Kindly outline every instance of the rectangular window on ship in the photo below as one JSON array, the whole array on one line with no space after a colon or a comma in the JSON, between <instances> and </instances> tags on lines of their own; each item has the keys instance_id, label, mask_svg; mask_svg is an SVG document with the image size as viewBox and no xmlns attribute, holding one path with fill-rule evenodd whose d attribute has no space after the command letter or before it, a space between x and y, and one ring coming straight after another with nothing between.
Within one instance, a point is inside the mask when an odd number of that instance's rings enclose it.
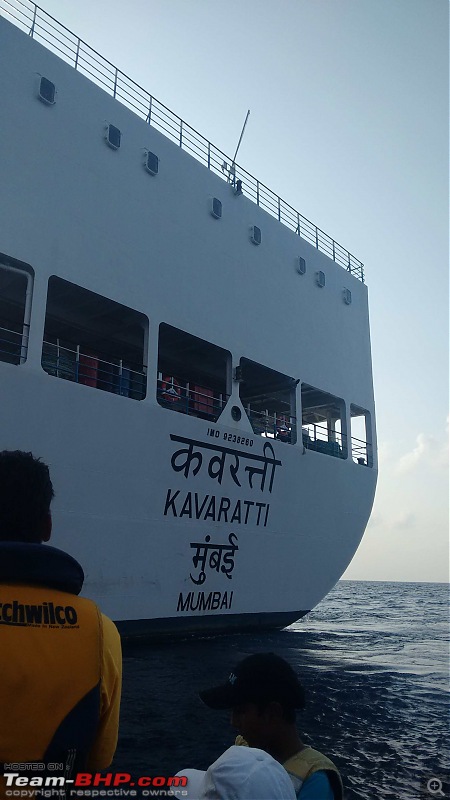
<instances>
[{"instance_id":1,"label":"rectangular window on ship","mask_svg":"<svg viewBox=\"0 0 450 800\"><path fill-rule=\"evenodd\" d=\"M31 269L13 259L7 257L0 254L0 361L18 365L25 362L27 357L33 281Z\"/></svg>"},{"instance_id":2,"label":"rectangular window on ship","mask_svg":"<svg viewBox=\"0 0 450 800\"><path fill-rule=\"evenodd\" d=\"M350 404L352 456L354 462L363 465L372 467L373 465L372 431L370 413L366 410L355 405Z\"/></svg>"},{"instance_id":3,"label":"rectangular window on ship","mask_svg":"<svg viewBox=\"0 0 450 800\"><path fill-rule=\"evenodd\" d=\"M344 428L345 424L345 405L342 399L306 384L302 384L301 390L302 408L302 433L303 445L308 449L340 458L347 458L347 439Z\"/></svg>"},{"instance_id":4,"label":"rectangular window on ship","mask_svg":"<svg viewBox=\"0 0 450 800\"><path fill-rule=\"evenodd\" d=\"M230 395L231 375L231 355L225 349L166 324L162 323L159 330L157 400L160 405L171 410L212 421L217 421L225 406Z\"/></svg>"},{"instance_id":5,"label":"rectangular window on ship","mask_svg":"<svg viewBox=\"0 0 450 800\"><path fill-rule=\"evenodd\" d=\"M240 384L239 389L241 401L246 411L255 434L289 443L295 443L296 439L295 392L298 381L291 377L245 358L241 358L239 377Z\"/></svg>"},{"instance_id":6,"label":"rectangular window on ship","mask_svg":"<svg viewBox=\"0 0 450 800\"><path fill-rule=\"evenodd\" d=\"M144 314L53 275L49 280L42 359L42 368L50 375L136 400L142 400L146 394L148 334L148 319Z\"/></svg>"}]
</instances>

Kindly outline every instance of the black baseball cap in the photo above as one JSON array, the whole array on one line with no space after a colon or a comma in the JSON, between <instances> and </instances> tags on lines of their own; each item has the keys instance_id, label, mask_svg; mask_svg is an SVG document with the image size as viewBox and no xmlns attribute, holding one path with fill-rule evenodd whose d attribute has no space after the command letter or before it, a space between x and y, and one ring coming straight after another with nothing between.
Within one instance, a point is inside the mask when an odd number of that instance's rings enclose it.
<instances>
[{"instance_id":1,"label":"black baseball cap","mask_svg":"<svg viewBox=\"0 0 450 800\"><path fill-rule=\"evenodd\" d=\"M239 663L231 673L226 683L198 693L201 699L208 707L215 709L228 709L249 702L263 703L277 701L297 709L305 707L305 695L304 690L296 674L290 665L281 657L273 653L259 653L247 657Z\"/></svg>"}]
</instances>

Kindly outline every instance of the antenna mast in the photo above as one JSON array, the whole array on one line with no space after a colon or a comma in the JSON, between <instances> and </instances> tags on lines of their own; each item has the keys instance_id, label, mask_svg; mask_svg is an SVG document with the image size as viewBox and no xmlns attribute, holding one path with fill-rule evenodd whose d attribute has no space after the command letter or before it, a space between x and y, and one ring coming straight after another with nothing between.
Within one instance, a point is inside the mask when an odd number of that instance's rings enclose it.
<instances>
[{"instance_id":1,"label":"antenna mast","mask_svg":"<svg viewBox=\"0 0 450 800\"><path fill-rule=\"evenodd\" d=\"M236 157L242 140L245 129L250 113L250 108L247 112L247 113L243 127L241 133L235 153L233 159L233 166L235 165Z\"/></svg>"},{"instance_id":2,"label":"antenna mast","mask_svg":"<svg viewBox=\"0 0 450 800\"><path fill-rule=\"evenodd\" d=\"M233 159L232 163L228 171L228 182L231 182L234 186L235 178L235 167L237 154L242 140L247 123L250 113L250 108L247 112L243 127L240 136L235 153ZM224 164L224 165L226 169L226 164Z\"/></svg>"}]
</instances>

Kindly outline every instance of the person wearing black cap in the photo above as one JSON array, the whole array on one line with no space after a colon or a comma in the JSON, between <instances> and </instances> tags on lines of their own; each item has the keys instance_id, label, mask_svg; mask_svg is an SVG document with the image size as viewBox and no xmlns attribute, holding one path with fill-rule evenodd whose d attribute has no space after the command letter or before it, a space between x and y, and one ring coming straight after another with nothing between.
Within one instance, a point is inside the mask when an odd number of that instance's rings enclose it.
<instances>
[{"instance_id":1,"label":"person wearing black cap","mask_svg":"<svg viewBox=\"0 0 450 800\"><path fill-rule=\"evenodd\" d=\"M230 675L226 683L201 692L199 697L211 709L231 709L231 723L240 732L235 743L263 749L283 765L291 777L298 800L343 800L343 786L338 770L330 759L303 743L298 733L295 722L296 710L304 708L305 704L304 690L295 672L285 660L273 653L262 653L249 656L239 663Z\"/></svg>"}]
</instances>

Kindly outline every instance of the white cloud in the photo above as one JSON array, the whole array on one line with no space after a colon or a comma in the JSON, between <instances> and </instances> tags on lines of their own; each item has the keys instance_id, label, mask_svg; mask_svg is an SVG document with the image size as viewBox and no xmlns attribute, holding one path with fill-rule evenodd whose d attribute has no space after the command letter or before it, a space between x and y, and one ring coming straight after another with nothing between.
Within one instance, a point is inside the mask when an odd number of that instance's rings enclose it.
<instances>
[{"instance_id":1,"label":"white cloud","mask_svg":"<svg viewBox=\"0 0 450 800\"><path fill-rule=\"evenodd\" d=\"M393 521L392 525L393 529L402 530L409 529L415 525L416 521L416 517L414 513L409 512L405 512L397 516Z\"/></svg>"},{"instance_id":2,"label":"white cloud","mask_svg":"<svg viewBox=\"0 0 450 800\"><path fill-rule=\"evenodd\" d=\"M419 464L426 463L431 466L441 469L447 465L448 461L448 443L442 444L433 436L419 433L416 439L416 445L413 450L401 456L396 466L396 472L399 474L405 474L414 470Z\"/></svg>"}]
</instances>

